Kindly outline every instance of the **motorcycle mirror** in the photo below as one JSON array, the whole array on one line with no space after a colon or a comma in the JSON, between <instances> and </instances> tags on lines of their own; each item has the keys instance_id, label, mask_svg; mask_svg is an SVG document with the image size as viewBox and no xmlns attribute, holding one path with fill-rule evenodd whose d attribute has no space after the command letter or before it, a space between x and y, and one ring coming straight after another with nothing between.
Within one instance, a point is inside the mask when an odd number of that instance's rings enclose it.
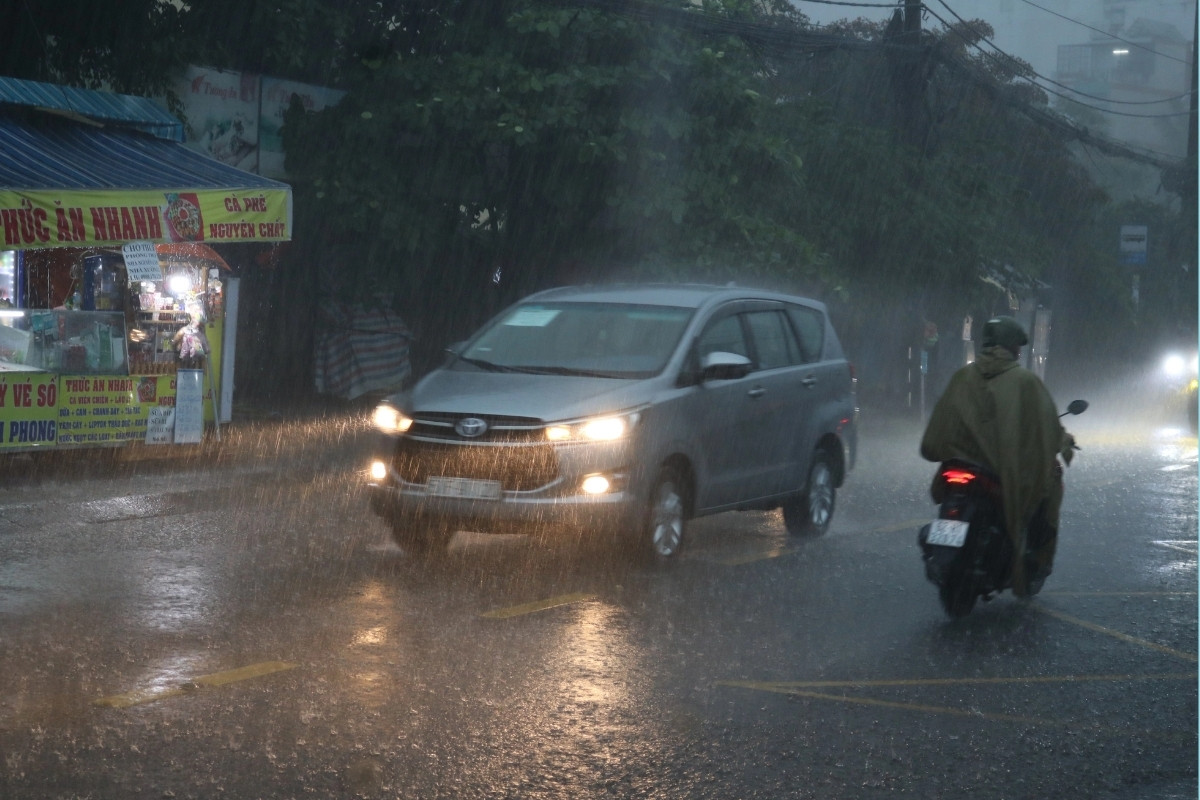
<instances>
[{"instance_id":1,"label":"motorcycle mirror","mask_svg":"<svg viewBox=\"0 0 1200 800\"><path fill-rule=\"evenodd\" d=\"M1086 400L1078 399L1073 401L1068 405L1066 414L1077 415L1083 413L1088 408L1089 404Z\"/></svg>"}]
</instances>

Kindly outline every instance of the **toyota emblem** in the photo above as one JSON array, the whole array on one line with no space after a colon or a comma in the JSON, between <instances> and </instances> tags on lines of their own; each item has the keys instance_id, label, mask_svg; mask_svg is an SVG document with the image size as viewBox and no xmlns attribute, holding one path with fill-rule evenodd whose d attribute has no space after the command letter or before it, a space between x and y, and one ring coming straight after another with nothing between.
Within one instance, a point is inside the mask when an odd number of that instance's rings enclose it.
<instances>
[{"instance_id":1,"label":"toyota emblem","mask_svg":"<svg viewBox=\"0 0 1200 800\"><path fill-rule=\"evenodd\" d=\"M474 417L468 417L458 421L455 426L455 431L461 436L465 438L475 438L484 434L488 428L487 422L482 419Z\"/></svg>"}]
</instances>

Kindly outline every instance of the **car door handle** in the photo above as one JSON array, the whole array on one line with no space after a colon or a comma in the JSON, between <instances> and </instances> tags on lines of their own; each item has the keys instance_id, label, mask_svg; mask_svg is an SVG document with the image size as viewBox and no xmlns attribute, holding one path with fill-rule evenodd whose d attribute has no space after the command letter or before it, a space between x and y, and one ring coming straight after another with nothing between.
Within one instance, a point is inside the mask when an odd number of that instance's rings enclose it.
<instances>
[{"instance_id":1,"label":"car door handle","mask_svg":"<svg viewBox=\"0 0 1200 800\"><path fill-rule=\"evenodd\" d=\"M763 387L754 387L747 392L748 396L753 399L757 399L765 395L766 391Z\"/></svg>"},{"instance_id":2,"label":"car door handle","mask_svg":"<svg viewBox=\"0 0 1200 800\"><path fill-rule=\"evenodd\" d=\"M809 375L811 376L807 376L800 381L802 385L806 388L812 388L818 382L816 377Z\"/></svg>"}]
</instances>

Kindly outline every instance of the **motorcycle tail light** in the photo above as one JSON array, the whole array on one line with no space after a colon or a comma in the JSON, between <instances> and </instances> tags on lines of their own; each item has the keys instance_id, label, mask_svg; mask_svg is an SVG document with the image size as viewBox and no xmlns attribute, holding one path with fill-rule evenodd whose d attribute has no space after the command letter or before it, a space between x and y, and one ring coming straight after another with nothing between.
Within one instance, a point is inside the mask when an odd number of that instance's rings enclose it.
<instances>
[{"instance_id":1,"label":"motorcycle tail light","mask_svg":"<svg viewBox=\"0 0 1200 800\"><path fill-rule=\"evenodd\" d=\"M975 480L976 476L974 473L965 470L953 469L948 469L942 472L942 478L947 484L962 485L966 485Z\"/></svg>"}]
</instances>

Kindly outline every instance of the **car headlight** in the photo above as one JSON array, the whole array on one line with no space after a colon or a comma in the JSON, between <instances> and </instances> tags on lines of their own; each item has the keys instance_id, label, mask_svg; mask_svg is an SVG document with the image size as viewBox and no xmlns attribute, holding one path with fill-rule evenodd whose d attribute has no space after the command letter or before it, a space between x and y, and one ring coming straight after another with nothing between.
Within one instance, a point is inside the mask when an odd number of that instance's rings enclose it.
<instances>
[{"instance_id":1,"label":"car headlight","mask_svg":"<svg viewBox=\"0 0 1200 800\"><path fill-rule=\"evenodd\" d=\"M392 434L404 433L411 427L413 420L405 415L393 406L386 404L380 404L373 413L372 420L376 428L385 433Z\"/></svg>"},{"instance_id":2,"label":"car headlight","mask_svg":"<svg viewBox=\"0 0 1200 800\"><path fill-rule=\"evenodd\" d=\"M546 437L551 442L568 442L573 441L590 442L614 441L626 437L636 424L639 416L635 413L621 415L604 416L546 427Z\"/></svg>"},{"instance_id":3,"label":"car headlight","mask_svg":"<svg viewBox=\"0 0 1200 800\"><path fill-rule=\"evenodd\" d=\"M1166 356L1163 361L1162 368L1165 375L1171 378L1177 378L1184 375L1186 367L1186 363L1185 359L1182 355L1173 353Z\"/></svg>"}]
</instances>

